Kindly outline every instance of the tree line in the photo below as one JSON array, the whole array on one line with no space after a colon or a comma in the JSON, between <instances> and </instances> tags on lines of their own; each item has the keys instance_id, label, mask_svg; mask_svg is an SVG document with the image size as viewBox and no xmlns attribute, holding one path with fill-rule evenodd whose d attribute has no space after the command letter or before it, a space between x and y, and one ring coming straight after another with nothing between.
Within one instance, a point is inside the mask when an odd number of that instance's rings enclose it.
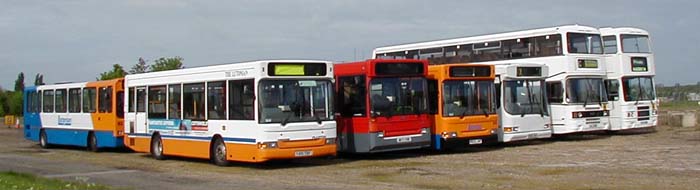
<instances>
[{"instance_id":1,"label":"tree line","mask_svg":"<svg viewBox=\"0 0 700 190\"><path fill-rule=\"evenodd\" d=\"M111 70L100 73L96 80L108 80L123 77L128 74L134 74L151 72L180 69L183 68L182 58L178 56L175 57L164 57L154 60L152 64L149 65L143 58L139 58L137 63L130 68L129 72L125 71L123 66L119 64L114 64ZM23 111L22 109L23 95L25 77L23 72L20 72L15 82L14 91L5 90L0 85L0 116L11 115L22 115ZM44 75L39 73L35 76L34 85L37 86L44 85Z\"/></svg>"}]
</instances>

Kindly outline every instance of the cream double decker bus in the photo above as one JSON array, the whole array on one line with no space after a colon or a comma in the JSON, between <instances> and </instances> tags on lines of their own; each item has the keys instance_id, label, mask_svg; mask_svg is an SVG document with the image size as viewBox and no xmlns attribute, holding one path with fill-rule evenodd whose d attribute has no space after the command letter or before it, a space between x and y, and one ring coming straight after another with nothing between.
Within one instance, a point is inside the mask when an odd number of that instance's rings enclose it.
<instances>
[{"instance_id":1,"label":"cream double decker bus","mask_svg":"<svg viewBox=\"0 0 700 190\"><path fill-rule=\"evenodd\" d=\"M643 128L656 126L658 122L658 100L656 96L654 84L655 68L654 58L651 48L651 44L649 33L643 29L628 27L623 27L619 28L599 28L603 39L605 59L608 73L606 83L607 89L609 94L610 108L610 130L615 131L636 128Z\"/></svg>"},{"instance_id":2,"label":"cream double decker bus","mask_svg":"<svg viewBox=\"0 0 700 190\"><path fill-rule=\"evenodd\" d=\"M394 59L402 58L427 59L432 64L463 63L495 64L510 63L541 63L548 67L549 71L545 85L547 90L546 94L551 111L552 133L557 134L603 130L608 129L609 124L605 86L603 81L606 77L606 68L603 61L603 50L600 33L597 28L577 25L562 26L459 38L415 43L376 48L373 53L373 58Z\"/></svg>"},{"instance_id":3,"label":"cream double decker bus","mask_svg":"<svg viewBox=\"0 0 700 190\"><path fill-rule=\"evenodd\" d=\"M330 62L301 60L273 60L229 64L129 75L125 76L125 133L124 144L137 152L150 152L155 159L162 159L166 156L176 156L209 159L216 165L227 165L229 161L260 162L275 159L288 159L306 157L331 156L336 155L336 123L334 119L332 94L333 66Z\"/></svg>"}]
</instances>

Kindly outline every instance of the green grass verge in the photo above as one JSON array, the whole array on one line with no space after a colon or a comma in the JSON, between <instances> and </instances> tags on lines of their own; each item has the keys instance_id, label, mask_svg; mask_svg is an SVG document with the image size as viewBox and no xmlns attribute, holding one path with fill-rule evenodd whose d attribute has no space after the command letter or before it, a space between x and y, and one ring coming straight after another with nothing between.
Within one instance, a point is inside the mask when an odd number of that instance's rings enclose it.
<instances>
[{"instance_id":1,"label":"green grass verge","mask_svg":"<svg viewBox=\"0 0 700 190\"><path fill-rule=\"evenodd\" d=\"M696 110L700 110L700 106L698 102L690 101L675 101L671 102L664 102L660 103L660 110L677 111L681 111Z\"/></svg>"},{"instance_id":2,"label":"green grass verge","mask_svg":"<svg viewBox=\"0 0 700 190\"><path fill-rule=\"evenodd\" d=\"M11 171L7 172L0 172L0 189L5 189L9 190L14 189L24 189L41 190L45 189L49 190L74 190L72 189L79 190L96 190L109 189L109 187L90 183L84 183L64 181L61 180L39 177L29 174L19 173Z\"/></svg>"}]
</instances>

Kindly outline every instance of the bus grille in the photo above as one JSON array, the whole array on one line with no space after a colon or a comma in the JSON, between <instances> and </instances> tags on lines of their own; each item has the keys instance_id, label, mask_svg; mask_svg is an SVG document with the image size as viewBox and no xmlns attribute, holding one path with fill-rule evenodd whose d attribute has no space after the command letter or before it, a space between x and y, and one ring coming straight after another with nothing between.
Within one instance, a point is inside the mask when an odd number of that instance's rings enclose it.
<instances>
[{"instance_id":1,"label":"bus grille","mask_svg":"<svg viewBox=\"0 0 700 190\"><path fill-rule=\"evenodd\" d=\"M649 106L639 106L637 111L638 121L650 120L650 113Z\"/></svg>"}]
</instances>

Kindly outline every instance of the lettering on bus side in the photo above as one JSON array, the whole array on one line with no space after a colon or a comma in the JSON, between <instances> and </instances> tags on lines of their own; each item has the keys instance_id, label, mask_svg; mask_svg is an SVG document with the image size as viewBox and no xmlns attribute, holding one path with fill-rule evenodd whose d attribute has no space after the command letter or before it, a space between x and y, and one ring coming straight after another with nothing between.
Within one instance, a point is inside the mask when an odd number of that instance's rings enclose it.
<instances>
[{"instance_id":1,"label":"lettering on bus side","mask_svg":"<svg viewBox=\"0 0 700 190\"><path fill-rule=\"evenodd\" d=\"M226 71L225 73L225 77L228 78L232 78L246 76L248 75L248 71L246 70L236 70L232 71Z\"/></svg>"}]
</instances>

